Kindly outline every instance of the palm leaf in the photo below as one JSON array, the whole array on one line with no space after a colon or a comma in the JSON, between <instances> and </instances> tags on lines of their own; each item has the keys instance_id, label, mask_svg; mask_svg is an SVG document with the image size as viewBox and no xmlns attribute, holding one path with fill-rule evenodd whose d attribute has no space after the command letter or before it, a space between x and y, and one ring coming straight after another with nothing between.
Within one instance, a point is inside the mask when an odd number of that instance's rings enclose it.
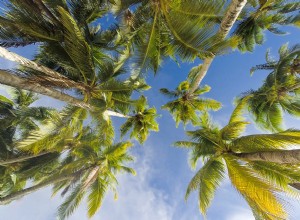
<instances>
[{"instance_id":1,"label":"palm leaf","mask_svg":"<svg viewBox=\"0 0 300 220\"><path fill-rule=\"evenodd\" d=\"M280 191L268 183L263 181L259 178L249 169L243 165L239 164L234 158L227 156L225 159L227 166L229 177L233 185L238 191L247 201L252 208L255 207L254 211L258 216L263 215L269 217L265 219L286 219L286 214L282 204L278 200L277 196L275 193Z\"/></svg>"},{"instance_id":2,"label":"palm leaf","mask_svg":"<svg viewBox=\"0 0 300 220\"><path fill-rule=\"evenodd\" d=\"M206 211L209 206L214 195L217 187L219 186L221 182L224 177L225 168L223 162L217 159L211 158L213 159L208 160L205 164L197 173L192 179L187 189L186 196L185 196L187 200L187 198L191 192L195 190L199 190L199 204L201 212L205 215Z\"/></svg>"},{"instance_id":3,"label":"palm leaf","mask_svg":"<svg viewBox=\"0 0 300 220\"><path fill-rule=\"evenodd\" d=\"M107 180L97 177L97 178L93 183L91 187L90 193L88 197L88 217L91 218L97 211L100 207L104 198L105 194L107 190L107 186L108 186Z\"/></svg>"},{"instance_id":4,"label":"palm leaf","mask_svg":"<svg viewBox=\"0 0 300 220\"><path fill-rule=\"evenodd\" d=\"M294 144L299 144L300 142L300 132L297 130L287 130L285 131L273 134L263 134L251 135L245 136L238 138L232 142L233 150L243 152L253 152L263 150L270 150L283 149L288 147Z\"/></svg>"},{"instance_id":5,"label":"palm leaf","mask_svg":"<svg viewBox=\"0 0 300 220\"><path fill-rule=\"evenodd\" d=\"M84 190L83 192L80 184L78 184L72 191L71 193L61 205L59 206L58 211L58 217L60 220L64 220L65 219L73 213L75 209L76 209L83 198L84 194Z\"/></svg>"}]
</instances>

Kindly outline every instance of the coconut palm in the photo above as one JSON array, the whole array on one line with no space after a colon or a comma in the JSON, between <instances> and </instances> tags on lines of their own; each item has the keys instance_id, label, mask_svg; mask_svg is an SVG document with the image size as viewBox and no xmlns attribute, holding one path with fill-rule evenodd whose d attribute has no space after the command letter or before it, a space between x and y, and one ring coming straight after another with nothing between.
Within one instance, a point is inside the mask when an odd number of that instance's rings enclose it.
<instances>
[{"instance_id":1,"label":"coconut palm","mask_svg":"<svg viewBox=\"0 0 300 220\"><path fill-rule=\"evenodd\" d=\"M121 136L123 136L131 130L130 135L131 138L135 138L136 139L141 143L142 143L147 139L150 130L156 131L160 131L157 123L155 119L157 118L156 109L154 108L147 108L147 99L143 96L141 96L139 100L136 102L135 107L134 113L135 115L127 119L127 121L122 125L120 129L121 133Z\"/></svg>"},{"instance_id":2,"label":"coconut palm","mask_svg":"<svg viewBox=\"0 0 300 220\"><path fill-rule=\"evenodd\" d=\"M207 114L203 114L199 121L200 129L193 131L188 131L187 134L193 141L180 141L175 143L176 146L190 148L191 150L190 164L195 168L199 158L203 159L203 165L191 180L186 193L186 199L194 189L199 191L199 208L204 215L211 202L215 192L227 173L231 182L234 187L244 198L251 208L256 219L287 219L285 208L278 196L284 193L289 194L295 193L289 184L300 181L299 168L288 164L278 164L277 161L270 162L262 156L259 161L241 155L245 154L269 151L270 152L278 152L278 158L286 158L285 162L289 163L288 155L284 149L292 146L296 146L300 145L300 130L289 130L273 134L264 134L241 136L248 124L241 115L243 109L246 102L245 100L238 104L232 114L228 124L221 129L212 123Z\"/></svg>"},{"instance_id":3,"label":"coconut palm","mask_svg":"<svg viewBox=\"0 0 300 220\"><path fill-rule=\"evenodd\" d=\"M56 167L56 172L52 172L48 175L45 175L36 180L34 185L30 187L0 198L0 203L5 204L13 201L42 188L49 185L54 185L54 193L62 189L62 195L68 195L63 204L59 207L58 214L59 219L64 219L70 215L76 208L87 192L89 192L88 199L88 216L90 217L94 215L101 205L101 204L106 192L111 188L115 193L115 186L117 183L116 174L124 171L134 174L134 171L126 166L125 164L132 161L132 157L127 154L127 149L131 146L131 142L122 142L108 146L104 146L101 139L97 137L92 129L86 127L76 143L76 147L68 151L65 157L61 159L60 163Z\"/></svg>"},{"instance_id":4,"label":"coconut palm","mask_svg":"<svg viewBox=\"0 0 300 220\"><path fill-rule=\"evenodd\" d=\"M87 110L73 106L64 108L62 112L52 114L51 120L45 121L41 129L31 131L27 137L19 140L15 140L14 143L15 147L13 153L11 152L10 157L1 158L0 162L1 170L6 171L1 173L1 177L3 185L0 187L1 197L6 196L11 193L21 190L23 188L18 188L19 183L22 183L21 187L25 187L25 183L30 179L38 180L46 175L50 175L54 171L56 171L59 161L60 156L65 152L75 147L83 131L83 122L87 117ZM102 123L103 132L105 132L110 139L104 137L100 140L107 143L111 143L113 134L108 132L111 127L105 125L107 124ZM15 177L12 182L11 176Z\"/></svg>"},{"instance_id":5,"label":"coconut palm","mask_svg":"<svg viewBox=\"0 0 300 220\"><path fill-rule=\"evenodd\" d=\"M234 34L240 37L241 41L238 47L242 51L253 51L256 44L262 44L264 41L264 31L267 30L275 34L281 35L287 33L279 29L278 27L286 25L294 25L299 26L299 17L296 12L300 10L300 5L298 1L270 0L272 1L264 0L255 0L253 1L249 1L248 5L243 12L238 23L238 25L234 31Z\"/></svg>"},{"instance_id":6,"label":"coconut palm","mask_svg":"<svg viewBox=\"0 0 300 220\"><path fill-rule=\"evenodd\" d=\"M144 84L137 81L127 80L126 83L116 82L112 83L114 77L122 71L120 67L121 64L116 61L117 68L110 69L111 65L106 64L114 61L106 55L101 50L91 43L89 30L87 24L93 21L92 17L95 19L103 14L96 13L100 6L95 8L91 15L87 19L84 26L82 23L85 17L85 11L77 12L81 6L89 12L94 4L84 7L84 1L73 1L63 6L60 4L46 4L59 20L60 36L63 32L63 36L51 41L42 39L37 42L42 42L41 52L37 57L38 64L46 64L46 66L42 66L11 53L1 47L1 54L7 58L20 63L25 68L10 76L8 72L1 71L1 82L12 86L29 89L67 102L71 104L89 109L93 108L88 102L91 93L103 99L103 92L109 93L107 86L99 85L99 79L104 78L112 78L109 86L115 85L112 92L116 92L120 91L127 95L129 90L140 89ZM28 19L33 19L26 11L18 8L25 4L27 8L31 6L27 1L23 2L19 1L13 1L6 13L6 17L11 19L22 17L22 21L17 20L13 20L14 24L22 23L26 16L30 16ZM69 95L57 91L57 89L75 89L78 93L83 95L75 98ZM35 33L28 32L26 35L35 37ZM121 86L123 85L122 89L116 90L117 83ZM105 91L99 91L101 87L105 87ZM17 78L16 75L21 75L23 78ZM98 1L94 1L96 5L101 3ZM41 12L38 16L44 16ZM111 71L109 75L105 75L109 71ZM47 65L52 68L52 70L47 67ZM100 88L96 88L98 84ZM81 16L80 18L75 16Z\"/></svg>"},{"instance_id":7,"label":"coconut palm","mask_svg":"<svg viewBox=\"0 0 300 220\"><path fill-rule=\"evenodd\" d=\"M89 0L90 1L82 0L69 0L65 1L61 0L54 1L44 0L10 0L5 3L6 7L2 8L3 13L0 17L0 45L6 47L13 47L24 46L35 43L44 42L62 42L64 37L64 28L61 22L61 15L58 8L62 8L67 11L76 18L76 22L80 28L87 29L87 25L103 15L108 10L107 5L107 1Z\"/></svg>"},{"instance_id":8,"label":"coconut palm","mask_svg":"<svg viewBox=\"0 0 300 220\"><path fill-rule=\"evenodd\" d=\"M178 86L175 91L169 91L168 89L164 88L159 91L170 98L175 99L162 106L162 109L168 109L173 116L177 126L182 121L184 125L191 121L194 125L197 120L197 113L209 110L213 110L215 111L221 108L221 103L216 101L212 99L204 98L200 98L199 96L210 91L210 87L206 85L204 87L196 89L192 94L189 92L190 86L190 82L186 81L182 81Z\"/></svg>"},{"instance_id":9,"label":"coconut palm","mask_svg":"<svg viewBox=\"0 0 300 220\"><path fill-rule=\"evenodd\" d=\"M17 142L28 138L30 133L39 131L40 127L44 120L50 119L54 113L53 109L42 107L32 107L31 105L37 100L37 96L31 92L27 92L20 90L14 89L10 91L12 98L10 99L0 95L0 114L1 118L0 133L1 142L0 143L0 177L1 181L0 188L0 197L4 196L22 189L25 185L28 179L34 174L26 175L22 172L22 175L20 175L21 170L28 172L33 169L40 170L47 168L47 164L56 159L58 155L53 153L46 156L40 155L41 157L39 161L29 160L33 157L24 152L20 151L17 147ZM25 160L27 159L26 163L20 163ZM19 159L23 157L23 160Z\"/></svg>"},{"instance_id":10,"label":"coconut palm","mask_svg":"<svg viewBox=\"0 0 300 220\"><path fill-rule=\"evenodd\" d=\"M11 90L12 99L9 99L3 96L0 96L0 106L1 110L0 115L1 119L0 132L1 160L6 158L5 154L13 150L13 143L15 140L22 139L26 138L30 132L39 130L39 123L46 119L50 119L53 109L48 108L44 107L34 107L30 106L38 99L36 95L30 92L26 92L18 89Z\"/></svg>"},{"instance_id":11,"label":"coconut palm","mask_svg":"<svg viewBox=\"0 0 300 220\"><path fill-rule=\"evenodd\" d=\"M206 57L210 57L216 54L221 54L234 43L233 39L227 40L221 39L217 36L214 36L216 32L215 25L219 23L223 15L224 1L215 0L213 1L189 1L188 4L185 0L175 1L156 0L146 1L142 0L138 1L115 1L112 8L113 12L121 16L121 32L128 38L128 42L134 46L132 63L133 61L137 68L136 72L137 76L145 72L149 69L155 72L157 71L163 59L168 56L173 58L180 57L182 61L191 61L198 57L202 58Z\"/></svg>"},{"instance_id":12,"label":"coconut palm","mask_svg":"<svg viewBox=\"0 0 300 220\"><path fill-rule=\"evenodd\" d=\"M215 35L215 39L216 38L220 40L224 40L227 36L243 9L247 2L246 0L232 0L230 4L228 6L219 26L218 30ZM191 86L190 87L189 92L192 93L199 87L201 83L208 71L215 57L214 53L213 56L205 58L203 61L204 62L193 69L198 71L196 72ZM235 43L234 45L231 46L235 46ZM234 39L233 42L235 42Z\"/></svg>"},{"instance_id":13,"label":"coconut palm","mask_svg":"<svg viewBox=\"0 0 300 220\"><path fill-rule=\"evenodd\" d=\"M300 83L298 67L298 61L300 53L299 44L289 48L287 44L286 44L280 47L279 52L280 57L278 61L273 60L269 57L269 53L267 53L267 63L265 64L258 65L252 69L252 71L259 70L270 70L272 71L267 77L263 85L259 89L250 91L244 94L241 98L249 96L248 103L247 105L250 112L254 117L255 122L261 127L273 131L278 131L282 130L283 112L285 112L293 116L300 117L300 101L298 95L300 91Z\"/></svg>"}]
</instances>

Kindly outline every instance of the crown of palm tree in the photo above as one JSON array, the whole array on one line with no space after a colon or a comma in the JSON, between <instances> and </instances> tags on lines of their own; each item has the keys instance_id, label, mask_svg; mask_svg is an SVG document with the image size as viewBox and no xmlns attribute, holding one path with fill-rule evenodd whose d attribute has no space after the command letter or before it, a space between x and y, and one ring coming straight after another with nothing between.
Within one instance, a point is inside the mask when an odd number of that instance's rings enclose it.
<instances>
[{"instance_id":1,"label":"crown of palm tree","mask_svg":"<svg viewBox=\"0 0 300 220\"><path fill-rule=\"evenodd\" d=\"M140 96L142 97L137 101L135 105L134 116L128 118L126 122L122 125L120 129L121 133L121 136L123 136L131 130L130 135L131 138L135 138L136 139L141 143L142 143L147 139L150 130L157 131L159 131L158 123L155 120L158 115L156 113L156 109L154 108L148 108L147 104L147 100L144 96Z\"/></svg>"},{"instance_id":2,"label":"crown of palm tree","mask_svg":"<svg viewBox=\"0 0 300 220\"><path fill-rule=\"evenodd\" d=\"M133 145L129 142L121 142L116 144L112 144L112 140L108 141L103 138L104 134L109 136L109 132L100 133L99 128L82 127L82 120L86 115L81 108L76 108L72 107L65 110L61 117L56 119L54 128L50 134L44 135L35 132L28 138L19 143L19 149L33 155L26 158L28 159L21 158L5 164L0 164L10 168L2 177L1 175L2 183L0 200L1 204L8 203L27 194L49 185L54 185L54 194L62 189L62 196L68 195L63 204L59 208L58 213L59 219L65 219L74 211L88 191L88 217L93 216L100 207L106 192L111 189L116 193L115 187L117 183L117 179L116 174L122 172L136 173L126 165L134 159L127 152L128 148ZM34 180L33 186L24 189L26 183L29 179ZM10 169L19 167L15 172ZM15 185L13 189L11 185Z\"/></svg>"},{"instance_id":3,"label":"crown of palm tree","mask_svg":"<svg viewBox=\"0 0 300 220\"><path fill-rule=\"evenodd\" d=\"M169 97L175 99L162 106L162 109L167 109L173 116L177 126L182 121L185 126L189 121L194 125L197 121L198 116L197 113L202 112L209 110L213 110L215 111L221 108L221 103L216 101L212 99L204 98L200 98L199 96L210 91L210 87L206 85L206 86L197 89L191 94L189 90L191 83L187 81L183 81L178 86L175 91L169 91L168 89L164 88L160 90L161 93Z\"/></svg>"},{"instance_id":4,"label":"crown of palm tree","mask_svg":"<svg viewBox=\"0 0 300 220\"><path fill-rule=\"evenodd\" d=\"M54 110L49 108L43 107L35 107L29 106L38 99L36 95L30 92L26 92L21 90L15 89L11 90L12 99L10 100L3 96L0 96L0 105L1 113L0 111L1 123L0 127L1 153L5 153L7 150L12 151L13 149L13 142L16 140L25 138L33 131L39 130L39 126L38 123L50 118Z\"/></svg>"},{"instance_id":5,"label":"crown of palm tree","mask_svg":"<svg viewBox=\"0 0 300 220\"><path fill-rule=\"evenodd\" d=\"M0 115L1 119L0 132L0 177L1 181L0 188L0 197L8 195L24 188L28 178L31 178L33 173L35 173L32 169L38 170L46 167L48 163L54 159L54 154L48 155L48 157L42 157L38 167L34 160L27 161L25 164L17 163L10 165L1 163L14 158L26 155L16 147L18 141L28 138L31 132L37 132L43 121L52 118L54 111L53 109L42 107L32 107L31 105L37 100L37 96L35 94L16 89L10 91L12 98L10 99L0 95ZM28 174L31 169L33 171L30 175L24 174L25 170ZM21 171L23 175L19 175Z\"/></svg>"},{"instance_id":6,"label":"crown of palm tree","mask_svg":"<svg viewBox=\"0 0 300 220\"><path fill-rule=\"evenodd\" d=\"M224 40L215 35L217 31L215 26L219 24L224 11L224 5L225 1L214 0L214 1L188 1L183 0L177 1L155 0L149 1L132 1L116 1L112 8L113 12L121 15L121 20L123 24L121 30L128 38L128 43L133 45L134 51L132 60L135 64L137 76L149 69L156 72L164 58L169 56L175 59L178 57L185 61L189 61L193 60L197 57L204 58L223 53L232 46L235 45L236 39Z\"/></svg>"},{"instance_id":7,"label":"crown of palm tree","mask_svg":"<svg viewBox=\"0 0 300 220\"><path fill-rule=\"evenodd\" d=\"M254 117L255 122L262 128L273 131L278 131L282 130L283 112L286 112L291 115L299 117L300 101L298 95L300 91L300 80L298 75L299 73L297 61L300 54L299 44L289 48L286 43L285 45L281 46L279 50L279 60L277 61L271 59L268 51L266 56L267 60L267 64L262 64L252 68L252 72L256 70L273 70L267 77L263 85L259 89L251 91L243 95L243 97L249 96L248 103L247 105L250 112Z\"/></svg>"},{"instance_id":8,"label":"crown of palm tree","mask_svg":"<svg viewBox=\"0 0 300 220\"><path fill-rule=\"evenodd\" d=\"M116 174L122 172L128 172L132 174L135 174L134 170L126 166L126 163L130 162L134 159L127 153L127 149L131 146L131 142L124 142L108 146L101 146L101 144L95 136L90 132L89 132L80 138L80 144L73 150L66 157L62 162L61 173L72 173L83 170L79 175L69 180L59 183L54 186L54 194L59 190L63 190L61 195L69 194L64 203L59 207L58 212L59 219L64 219L70 215L76 208L87 192L89 192L88 199L88 215L89 217L93 216L100 207L106 192L111 189L116 193L115 187L117 183L117 179Z\"/></svg>"},{"instance_id":9,"label":"crown of palm tree","mask_svg":"<svg viewBox=\"0 0 300 220\"><path fill-rule=\"evenodd\" d=\"M275 34L285 34L287 33L277 28L283 25L294 25L299 26L299 16L297 13L300 7L299 1L270 0L272 1L264 0L255 0L253 1L248 1L248 6L250 7L245 7L243 12L241 15L241 20L233 33L242 39L238 47L242 52L249 51L253 51L256 44L262 44L264 41L264 31L267 30Z\"/></svg>"},{"instance_id":10,"label":"crown of palm tree","mask_svg":"<svg viewBox=\"0 0 300 220\"><path fill-rule=\"evenodd\" d=\"M228 124L221 129L210 121L208 114L203 114L200 120L200 124L201 128L195 131L188 131L187 134L193 141L180 141L175 143L176 146L185 147L191 149L191 155L190 159L192 167L196 168L196 164L199 158L203 159L204 164L191 180L186 193L186 199L192 191L199 190L199 208L204 215L211 202L215 192L221 183L227 173L232 184L237 191L244 197L257 219L286 219L286 215L285 206L279 198L279 194L285 193L290 194L296 193L288 186L292 182L300 181L299 168L287 164L281 165L274 163L262 161L253 161L240 157L239 154L243 152L253 152L279 150L294 145L300 145L300 131L296 130L289 130L275 134L269 134L241 136L248 122L244 121L243 117L241 116L246 100L242 100L233 112Z\"/></svg>"}]
</instances>

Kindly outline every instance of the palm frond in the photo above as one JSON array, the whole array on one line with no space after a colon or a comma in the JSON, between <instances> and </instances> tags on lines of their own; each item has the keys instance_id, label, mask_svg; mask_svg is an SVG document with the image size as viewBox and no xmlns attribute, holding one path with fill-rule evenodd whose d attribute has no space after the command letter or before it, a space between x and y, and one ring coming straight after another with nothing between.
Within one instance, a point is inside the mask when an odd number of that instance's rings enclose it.
<instances>
[{"instance_id":1,"label":"palm frond","mask_svg":"<svg viewBox=\"0 0 300 220\"><path fill-rule=\"evenodd\" d=\"M262 176L267 179L271 182L276 184L276 185L284 190L289 190L289 184L291 183L298 182L300 181L300 177L299 170L294 167L288 165L282 164L271 163L269 162L257 161L255 162L248 162L249 166Z\"/></svg>"},{"instance_id":2,"label":"palm frond","mask_svg":"<svg viewBox=\"0 0 300 220\"><path fill-rule=\"evenodd\" d=\"M286 219L286 213L282 204L279 202L277 193L280 191L268 183L263 181L259 178L248 168L243 165L238 163L234 158L227 156L225 159L228 171L229 177L233 185L241 195L245 198L252 209L256 215L260 216L262 215L268 218L264 219Z\"/></svg>"},{"instance_id":3,"label":"palm frond","mask_svg":"<svg viewBox=\"0 0 300 220\"><path fill-rule=\"evenodd\" d=\"M290 130L292 129L273 134L263 134L251 135L245 136L238 138L232 142L234 147L235 146L233 150L243 152L253 152L261 150L270 150L283 149L300 143L300 132L297 130Z\"/></svg>"},{"instance_id":4,"label":"palm frond","mask_svg":"<svg viewBox=\"0 0 300 220\"><path fill-rule=\"evenodd\" d=\"M213 159L208 160L205 164L197 173L192 179L187 189L186 195L186 199L187 199L190 193L195 190L199 190L199 206L201 211L204 216L205 214L207 209L210 205L211 201L213 198L216 190L219 185L224 177L225 168L223 163L221 160L212 158Z\"/></svg>"},{"instance_id":5,"label":"palm frond","mask_svg":"<svg viewBox=\"0 0 300 220\"><path fill-rule=\"evenodd\" d=\"M58 218L61 220L63 220L70 216L78 206L82 199L83 199L84 193L81 188L81 186L79 183L72 191L71 193L61 205L59 206L58 211Z\"/></svg>"},{"instance_id":6,"label":"palm frond","mask_svg":"<svg viewBox=\"0 0 300 220\"><path fill-rule=\"evenodd\" d=\"M77 68L79 69L82 75L86 82L93 81L94 77L95 79L94 65L92 60L91 49L87 42L86 42L84 37L81 31L73 17L62 7L58 7L58 12L59 10L61 22L66 30L64 34L65 39L64 46L66 52L67 52Z\"/></svg>"},{"instance_id":7,"label":"palm frond","mask_svg":"<svg viewBox=\"0 0 300 220\"><path fill-rule=\"evenodd\" d=\"M107 183L107 180L100 178L102 177L97 177L96 181L93 182L90 193L88 197L88 217L91 218L97 211L100 207L104 198L106 192L108 187L109 183Z\"/></svg>"}]
</instances>

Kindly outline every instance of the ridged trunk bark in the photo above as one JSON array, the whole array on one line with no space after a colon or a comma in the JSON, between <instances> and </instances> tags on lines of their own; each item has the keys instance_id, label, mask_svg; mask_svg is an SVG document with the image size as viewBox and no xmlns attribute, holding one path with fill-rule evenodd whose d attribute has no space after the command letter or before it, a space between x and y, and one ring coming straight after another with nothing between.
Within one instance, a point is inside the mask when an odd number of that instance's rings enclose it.
<instances>
[{"instance_id":1,"label":"ridged trunk bark","mask_svg":"<svg viewBox=\"0 0 300 220\"><path fill-rule=\"evenodd\" d=\"M300 183L290 183L289 185L298 190L300 190Z\"/></svg>"},{"instance_id":2,"label":"ridged trunk bark","mask_svg":"<svg viewBox=\"0 0 300 220\"><path fill-rule=\"evenodd\" d=\"M91 110L93 108L89 104L75 98L69 95L63 93L54 89L42 86L41 85L36 83L32 83L25 78L20 77L3 70L0 70L0 83L6 85L25 90L31 91L35 93L42 94L53 98L70 104L76 106Z\"/></svg>"},{"instance_id":3,"label":"ridged trunk bark","mask_svg":"<svg viewBox=\"0 0 300 220\"><path fill-rule=\"evenodd\" d=\"M272 162L280 164L299 164L300 162L300 149L295 149L297 150L289 150L269 151L262 152L248 153L236 153L235 156L246 159L252 161L259 161Z\"/></svg>"},{"instance_id":4,"label":"ridged trunk bark","mask_svg":"<svg viewBox=\"0 0 300 220\"><path fill-rule=\"evenodd\" d=\"M38 157L46 154L50 153L52 152L44 152L34 155L26 155L15 158L13 158L5 160L0 160L0 166L4 166L10 164L16 163L18 162L22 162L26 160Z\"/></svg>"},{"instance_id":5,"label":"ridged trunk bark","mask_svg":"<svg viewBox=\"0 0 300 220\"><path fill-rule=\"evenodd\" d=\"M41 72L47 76L49 77L44 77L49 80L50 76L53 83L59 83L57 84L63 85L67 88L75 88L84 91L86 90L86 86L80 83L78 83L72 80L49 68L42 65L38 64L33 61L30 60L15 53L11 52L4 48L0 46L0 57L2 57L5 59L18 63L18 64Z\"/></svg>"},{"instance_id":6,"label":"ridged trunk bark","mask_svg":"<svg viewBox=\"0 0 300 220\"><path fill-rule=\"evenodd\" d=\"M25 78L20 77L3 70L0 70L0 83L6 85L25 90L40 94L42 94L50 97L67 103L71 105L80 107L89 110L93 111L94 107L89 104L84 102L84 101L77 99L71 96L51 88L45 87L41 85L36 83L32 83ZM107 110L103 113L108 116L112 116L125 118L129 118L131 116L127 116L120 113L109 110Z\"/></svg>"},{"instance_id":7,"label":"ridged trunk bark","mask_svg":"<svg viewBox=\"0 0 300 220\"><path fill-rule=\"evenodd\" d=\"M55 178L38 184L19 191L11 194L2 198L0 198L0 205L4 205L9 203L13 201L21 198L24 196L34 192L47 186L51 184L53 184L66 180L74 178L76 175L80 175L79 174L77 171L76 173L69 175L62 175Z\"/></svg>"},{"instance_id":8,"label":"ridged trunk bark","mask_svg":"<svg viewBox=\"0 0 300 220\"><path fill-rule=\"evenodd\" d=\"M217 35L221 37L223 40L227 36L236 20L241 12L243 8L246 4L248 0L232 0L223 19L222 20L220 27L217 33ZM200 71L197 75L189 91L189 93L193 93L199 86L201 82L205 76L209 68L215 57L216 56L211 56L213 57L207 58L203 61L202 67Z\"/></svg>"}]
</instances>

